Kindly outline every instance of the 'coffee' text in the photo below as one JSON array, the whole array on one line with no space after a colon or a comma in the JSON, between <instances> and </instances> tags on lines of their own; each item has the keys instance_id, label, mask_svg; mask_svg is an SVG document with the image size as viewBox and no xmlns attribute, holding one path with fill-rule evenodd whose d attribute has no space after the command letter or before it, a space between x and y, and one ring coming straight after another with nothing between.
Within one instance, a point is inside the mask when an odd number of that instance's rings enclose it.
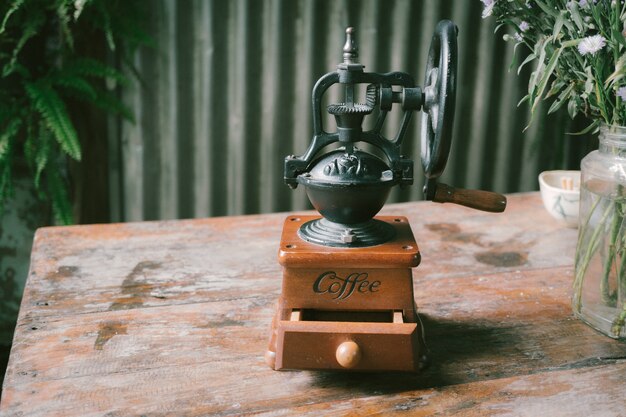
<instances>
[{"instance_id":1,"label":"'coffee' text","mask_svg":"<svg viewBox=\"0 0 626 417\"><path fill-rule=\"evenodd\" d=\"M335 295L333 299L345 299L352 295L355 291L360 293L377 292L381 282L377 280L373 281L367 281L368 273L350 273L347 277L343 278L339 276L333 271L329 271L321 274L316 280L313 285L313 292L320 294L328 293Z\"/></svg>"}]
</instances>

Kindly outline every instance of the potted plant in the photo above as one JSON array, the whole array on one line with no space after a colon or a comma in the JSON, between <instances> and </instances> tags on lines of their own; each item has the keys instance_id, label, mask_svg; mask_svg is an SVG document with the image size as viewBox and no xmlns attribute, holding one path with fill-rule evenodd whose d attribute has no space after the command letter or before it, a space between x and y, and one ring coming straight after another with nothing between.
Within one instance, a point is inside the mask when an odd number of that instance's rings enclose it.
<instances>
[{"instance_id":1,"label":"potted plant","mask_svg":"<svg viewBox=\"0 0 626 417\"><path fill-rule=\"evenodd\" d=\"M127 77L115 66L106 61L106 57L93 56L94 44L101 38L108 54L127 58L134 47L149 40L139 28L140 16L137 1L77 0L14 0L0 5L0 206L11 196L15 175L22 170L31 179L41 199L49 202L56 222L62 224L70 224L73 218L69 191L68 160L81 161L84 138L79 138L75 122L67 109L70 101L80 101L132 119L131 113L118 98L115 86L127 82Z\"/></svg>"},{"instance_id":2,"label":"potted plant","mask_svg":"<svg viewBox=\"0 0 626 417\"><path fill-rule=\"evenodd\" d=\"M583 132L600 132L600 147L581 161L581 199L579 215L579 234L575 260L573 310L578 317L605 334L617 338L626 336L626 221L626 93L626 2L622 0L483 0L483 18L493 16L501 26L513 29L503 37L517 46L529 48L529 54L518 67L534 64L528 87L528 94L521 100L531 106L531 116L535 112L540 101L546 99L551 101L548 114L565 107L572 118L581 115L588 119L588 126Z\"/></svg>"}]
</instances>

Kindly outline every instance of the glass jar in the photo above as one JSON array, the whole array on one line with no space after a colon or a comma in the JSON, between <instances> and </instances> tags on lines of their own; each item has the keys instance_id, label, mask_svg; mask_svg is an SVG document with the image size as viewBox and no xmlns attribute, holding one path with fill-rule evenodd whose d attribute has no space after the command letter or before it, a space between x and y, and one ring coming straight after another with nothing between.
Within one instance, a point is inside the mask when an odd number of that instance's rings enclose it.
<instances>
[{"instance_id":1,"label":"glass jar","mask_svg":"<svg viewBox=\"0 0 626 417\"><path fill-rule=\"evenodd\" d=\"M626 225L624 221L626 213L626 127L602 125L600 129L599 149L588 154L581 162L581 193L579 217L579 233L575 258L575 273L572 304L575 315L597 330L613 338L626 337Z\"/></svg>"}]
</instances>

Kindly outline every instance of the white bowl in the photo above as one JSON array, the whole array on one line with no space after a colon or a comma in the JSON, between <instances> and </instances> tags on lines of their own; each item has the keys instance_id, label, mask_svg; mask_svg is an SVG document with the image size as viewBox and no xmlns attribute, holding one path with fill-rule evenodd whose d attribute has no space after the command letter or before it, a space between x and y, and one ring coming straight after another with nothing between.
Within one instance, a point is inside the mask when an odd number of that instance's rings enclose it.
<instances>
[{"instance_id":1,"label":"white bowl","mask_svg":"<svg viewBox=\"0 0 626 417\"><path fill-rule=\"evenodd\" d=\"M569 227L578 227L578 221L580 194L580 171L574 171L557 170L553 171L544 171L539 176L540 191L544 206L549 213L556 219L560 220ZM570 185L573 189L567 189L563 187Z\"/></svg>"}]
</instances>

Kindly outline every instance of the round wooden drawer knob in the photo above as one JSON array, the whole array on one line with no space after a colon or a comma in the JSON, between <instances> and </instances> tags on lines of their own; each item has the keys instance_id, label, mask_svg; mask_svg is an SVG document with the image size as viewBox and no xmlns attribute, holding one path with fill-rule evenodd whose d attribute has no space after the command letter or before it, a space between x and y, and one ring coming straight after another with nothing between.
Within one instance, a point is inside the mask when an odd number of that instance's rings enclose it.
<instances>
[{"instance_id":1,"label":"round wooden drawer knob","mask_svg":"<svg viewBox=\"0 0 626 417\"><path fill-rule=\"evenodd\" d=\"M352 341L348 341L340 344L336 351L336 358L338 362L342 367L347 368L352 368L356 366L361 360L362 354L361 350L358 344Z\"/></svg>"}]
</instances>

